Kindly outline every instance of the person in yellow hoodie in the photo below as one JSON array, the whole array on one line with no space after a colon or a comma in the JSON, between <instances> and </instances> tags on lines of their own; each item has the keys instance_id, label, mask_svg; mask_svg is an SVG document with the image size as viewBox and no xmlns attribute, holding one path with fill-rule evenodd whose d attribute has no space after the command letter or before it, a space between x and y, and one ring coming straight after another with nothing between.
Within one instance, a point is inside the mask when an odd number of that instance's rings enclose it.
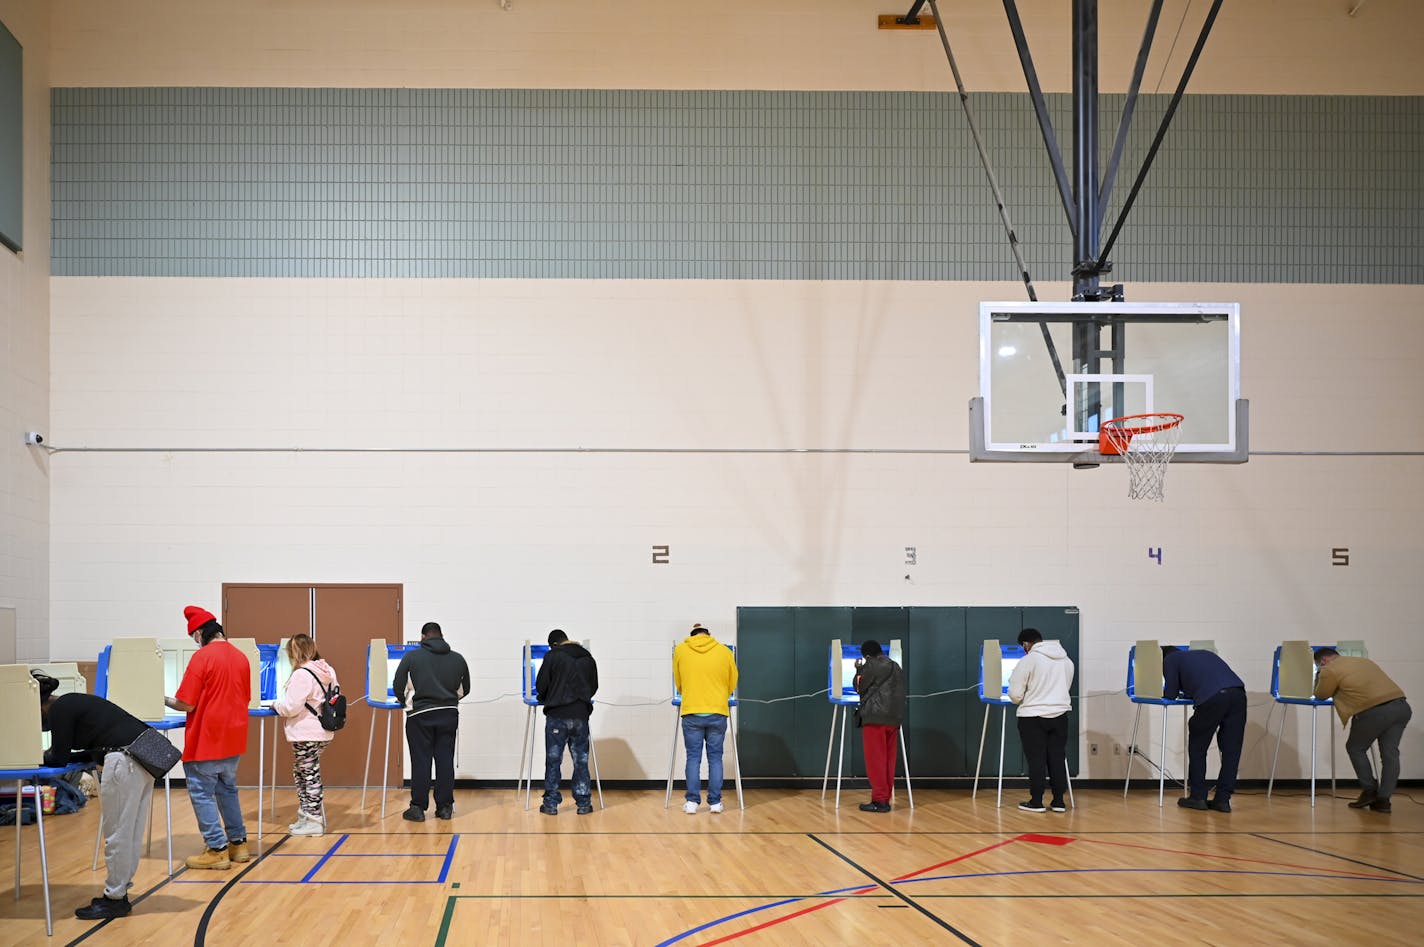
<instances>
[{"instance_id":1,"label":"person in yellow hoodie","mask_svg":"<svg viewBox=\"0 0 1424 947\"><path fill-rule=\"evenodd\" d=\"M708 801L711 813L723 813L722 793L723 775L722 753L730 712L729 701L737 686L738 674L734 658L729 648L715 640L707 628L697 623L686 639L675 648L673 659L674 688L681 694L681 724L686 752L686 789L683 810L688 815L697 814L701 801L700 769L705 744L708 762Z\"/></svg>"},{"instance_id":2,"label":"person in yellow hoodie","mask_svg":"<svg viewBox=\"0 0 1424 947\"><path fill-rule=\"evenodd\" d=\"M1314 692L1316 699L1332 698L1340 720L1350 726L1346 749L1360 783L1361 794L1349 807L1383 813L1391 812L1391 798L1400 774L1399 748L1403 732L1413 714L1404 693L1373 661L1360 657L1341 656L1334 648L1317 648L1314 658L1319 670ZM1381 772L1376 782L1368 755L1369 747L1375 742L1379 744Z\"/></svg>"}]
</instances>

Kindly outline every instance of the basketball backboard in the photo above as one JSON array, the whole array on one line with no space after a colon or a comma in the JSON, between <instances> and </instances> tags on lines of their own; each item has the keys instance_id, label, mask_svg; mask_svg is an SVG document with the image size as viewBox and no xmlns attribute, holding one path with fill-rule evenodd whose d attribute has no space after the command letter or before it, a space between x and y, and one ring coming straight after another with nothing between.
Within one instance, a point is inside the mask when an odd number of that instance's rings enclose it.
<instances>
[{"instance_id":1,"label":"basketball backboard","mask_svg":"<svg viewBox=\"0 0 1424 947\"><path fill-rule=\"evenodd\" d=\"M1246 403L1240 398L1240 332L1238 304L1089 302L1059 303L982 302L980 308L980 396L971 402L971 461L1044 461L1101 462L1121 459L1097 453L1100 424L1114 417L1170 411L1184 415L1176 462L1244 463L1247 459Z\"/></svg>"}]
</instances>

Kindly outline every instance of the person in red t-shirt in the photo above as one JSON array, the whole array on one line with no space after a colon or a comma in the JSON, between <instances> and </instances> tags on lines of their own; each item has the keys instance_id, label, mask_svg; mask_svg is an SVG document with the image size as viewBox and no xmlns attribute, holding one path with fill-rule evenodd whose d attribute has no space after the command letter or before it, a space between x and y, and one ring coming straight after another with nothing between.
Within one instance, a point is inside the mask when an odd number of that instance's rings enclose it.
<instances>
[{"instance_id":1,"label":"person in red t-shirt","mask_svg":"<svg viewBox=\"0 0 1424 947\"><path fill-rule=\"evenodd\" d=\"M186 858L187 867L198 869L228 869L232 863L251 860L236 782L237 764L247 744L251 684L249 659L225 639L222 628L211 613L194 605L184 608L189 633L199 645L185 672L175 697L164 697L167 707L188 714L182 759L188 791L206 847L204 853Z\"/></svg>"}]
</instances>

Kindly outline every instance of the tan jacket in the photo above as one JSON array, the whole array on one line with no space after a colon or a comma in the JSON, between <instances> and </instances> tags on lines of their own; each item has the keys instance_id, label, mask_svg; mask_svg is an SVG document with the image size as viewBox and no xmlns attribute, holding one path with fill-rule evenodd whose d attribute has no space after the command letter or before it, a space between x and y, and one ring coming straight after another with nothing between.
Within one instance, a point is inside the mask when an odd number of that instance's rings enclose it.
<instances>
[{"instance_id":1,"label":"tan jacket","mask_svg":"<svg viewBox=\"0 0 1424 947\"><path fill-rule=\"evenodd\" d=\"M1336 711L1343 723L1347 723L1352 716L1389 701L1404 697L1404 692L1382 670L1377 664L1366 658L1339 656L1320 670L1315 687L1315 698L1320 699L1333 698Z\"/></svg>"}]
</instances>

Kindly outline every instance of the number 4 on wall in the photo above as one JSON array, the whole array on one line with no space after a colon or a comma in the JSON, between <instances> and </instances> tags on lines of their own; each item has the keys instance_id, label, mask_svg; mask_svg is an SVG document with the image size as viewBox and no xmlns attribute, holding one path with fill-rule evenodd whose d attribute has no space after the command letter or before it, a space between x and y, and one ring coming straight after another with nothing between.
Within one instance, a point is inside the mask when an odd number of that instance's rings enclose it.
<instances>
[{"instance_id":1,"label":"number 4 on wall","mask_svg":"<svg viewBox=\"0 0 1424 947\"><path fill-rule=\"evenodd\" d=\"M1147 552L1149 558L1155 559L1158 565L1162 565L1162 548L1160 547L1154 549L1150 547Z\"/></svg>"}]
</instances>

